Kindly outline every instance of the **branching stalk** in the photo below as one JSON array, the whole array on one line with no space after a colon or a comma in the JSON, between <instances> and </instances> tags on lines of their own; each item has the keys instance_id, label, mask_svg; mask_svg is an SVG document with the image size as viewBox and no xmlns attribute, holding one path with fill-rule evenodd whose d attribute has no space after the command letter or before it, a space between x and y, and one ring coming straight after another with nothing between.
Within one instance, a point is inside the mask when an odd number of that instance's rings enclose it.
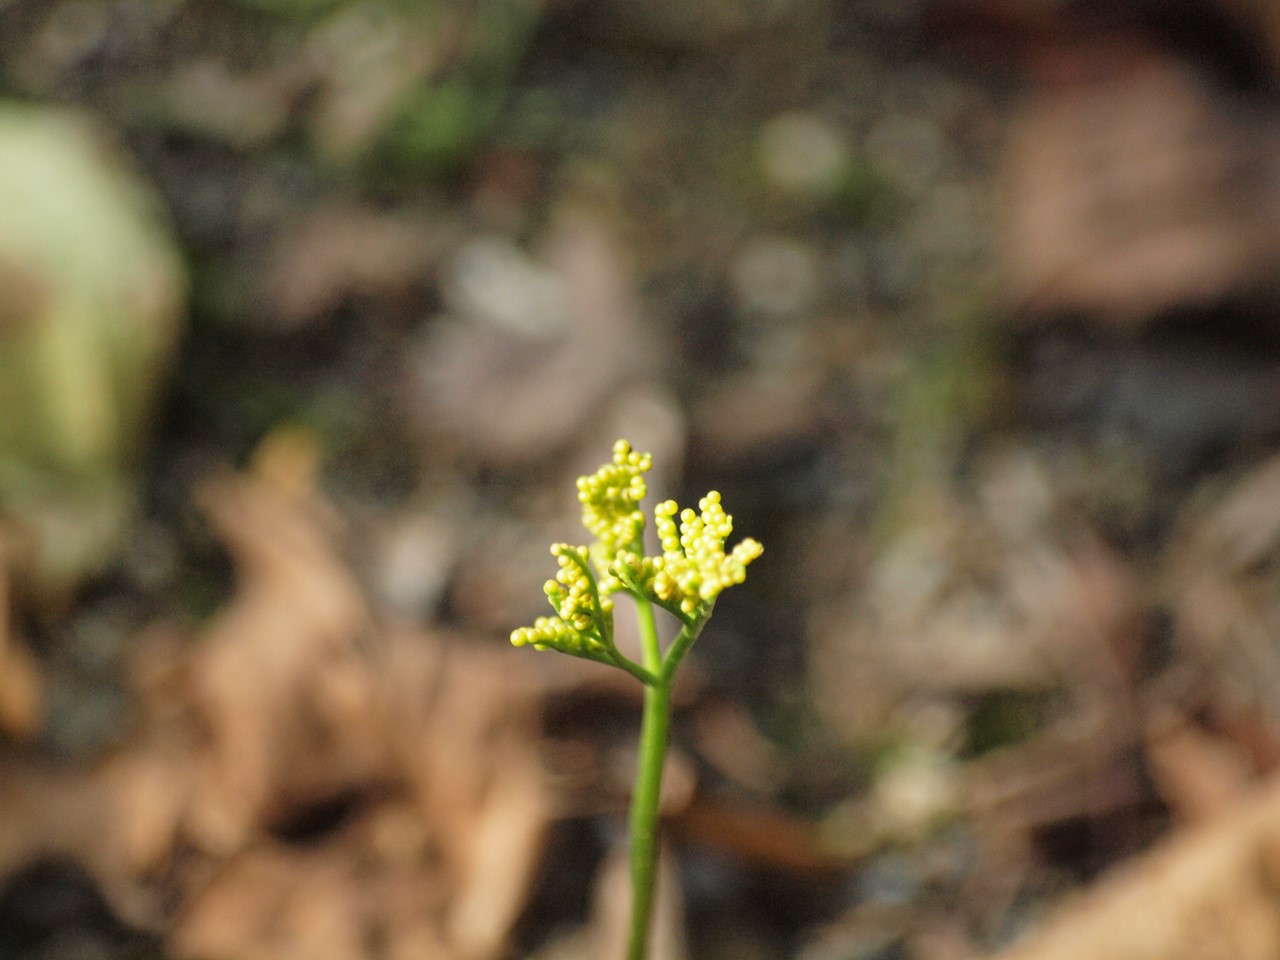
<instances>
[{"instance_id":1,"label":"branching stalk","mask_svg":"<svg viewBox=\"0 0 1280 960\"><path fill-rule=\"evenodd\" d=\"M763 551L759 543L747 538L726 555L723 543L732 530L732 520L721 507L719 494L712 490L699 503L699 511L679 510L674 501L666 501L654 510L657 532L663 547L661 556L639 557L645 520L637 506L646 494L643 476L652 466L651 456L634 452L622 439L615 444L612 461L577 482L584 524L597 538L589 549L557 544L551 550L560 560L562 572L544 588L558 616L538 618L532 627L517 628L511 635L512 644L560 651L613 664L639 679L645 686L637 772L629 819L631 837L630 868L633 892L632 916L626 960L646 960L655 898L661 785L668 744L675 673L711 614L718 593L744 579L746 566ZM612 607L607 595L623 591L635 600L641 645L641 663L634 663L617 649L613 636ZM653 613L655 604L678 618L682 628L664 655ZM588 555L611 574L599 585L587 559Z\"/></svg>"}]
</instances>

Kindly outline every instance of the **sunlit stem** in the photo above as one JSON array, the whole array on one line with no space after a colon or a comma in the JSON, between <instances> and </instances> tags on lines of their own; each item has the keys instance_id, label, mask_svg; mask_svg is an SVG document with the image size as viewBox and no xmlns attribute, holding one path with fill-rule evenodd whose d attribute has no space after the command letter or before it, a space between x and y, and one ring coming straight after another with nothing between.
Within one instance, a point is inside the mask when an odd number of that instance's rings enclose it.
<instances>
[{"instance_id":1,"label":"sunlit stem","mask_svg":"<svg viewBox=\"0 0 1280 960\"><path fill-rule=\"evenodd\" d=\"M711 614L714 604L714 600L704 603L694 618L687 621L669 648L660 669L660 682L670 684L684 657L700 634Z\"/></svg>"},{"instance_id":2,"label":"sunlit stem","mask_svg":"<svg viewBox=\"0 0 1280 960\"><path fill-rule=\"evenodd\" d=\"M657 677L652 673L615 650L605 652L605 662L624 670L638 679L647 686L657 683Z\"/></svg>"},{"instance_id":3,"label":"sunlit stem","mask_svg":"<svg viewBox=\"0 0 1280 960\"><path fill-rule=\"evenodd\" d=\"M655 677L655 682L646 686L639 750L638 767L630 814L632 901L632 915L627 960L645 960L653 911L658 844L658 819L662 777L671 715L671 677L663 675L661 650L652 605L644 598L637 598L636 603L644 665Z\"/></svg>"}]
</instances>

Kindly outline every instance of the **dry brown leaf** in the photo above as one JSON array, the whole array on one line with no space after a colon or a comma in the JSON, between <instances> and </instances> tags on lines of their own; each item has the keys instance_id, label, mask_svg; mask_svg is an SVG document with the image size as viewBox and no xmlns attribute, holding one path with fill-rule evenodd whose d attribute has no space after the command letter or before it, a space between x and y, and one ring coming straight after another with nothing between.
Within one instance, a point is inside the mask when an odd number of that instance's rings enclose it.
<instances>
[{"instance_id":1,"label":"dry brown leaf","mask_svg":"<svg viewBox=\"0 0 1280 960\"><path fill-rule=\"evenodd\" d=\"M34 735L41 721L43 682L38 663L34 657L16 637L0 635L0 735L17 740L26 740ZM0 631L8 632L7 624L0 624Z\"/></svg>"},{"instance_id":2,"label":"dry brown leaf","mask_svg":"<svg viewBox=\"0 0 1280 960\"><path fill-rule=\"evenodd\" d=\"M347 298L396 296L422 282L428 271L454 237L454 228L401 214L389 215L366 207L340 206L315 210L291 229L283 232L274 249L269 252L260 294L267 310L277 324L286 329L298 329L341 306Z\"/></svg>"},{"instance_id":3,"label":"dry brown leaf","mask_svg":"<svg viewBox=\"0 0 1280 960\"><path fill-rule=\"evenodd\" d=\"M810 683L819 707L835 728L856 736L882 725L902 700L923 695L978 695L992 691L1050 691L1067 683L1086 703L1099 697L1112 701L1126 696L1136 644L1144 628L1144 595L1132 566L1076 521L1071 539L1057 532L1053 490L1023 497L1046 502L1011 506L1011 491L1003 487L1001 496L983 504L943 491L923 499L912 520L876 555L851 603L844 598L819 611L810 632Z\"/></svg>"},{"instance_id":4,"label":"dry brown leaf","mask_svg":"<svg viewBox=\"0 0 1280 960\"><path fill-rule=\"evenodd\" d=\"M539 732L536 691L508 650L478 649L461 642L441 644L410 633L393 633L386 648L385 691L398 725L396 754L423 821L430 826L441 856L441 868L452 890L445 923L449 941L465 958L495 956L517 918L539 860L553 805L534 745Z\"/></svg>"},{"instance_id":5,"label":"dry brown leaf","mask_svg":"<svg viewBox=\"0 0 1280 960\"><path fill-rule=\"evenodd\" d=\"M1056 912L1043 928L1013 948L997 955L997 960L1272 960L1280 953L1280 904L1276 880L1280 873L1280 779L1271 781L1209 823L1176 834L1159 847L1122 867Z\"/></svg>"},{"instance_id":6,"label":"dry brown leaf","mask_svg":"<svg viewBox=\"0 0 1280 960\"><path fill-rule=\"evenodd\" d=\"M1056 81L1048 70L1010 125L1004 161L1009 216L1001 251L1008 292L1025 317L1092 316L1120 331L1131 331L1176 308L1205 305L1263 289L1274 298L1276 234L1272 175L1277 129L1272 118L1216 91L1213 79L1195 63L1121 29L1108 36L1065 27L1042 57L1076 79Z\"/></svg>"},{"instance_id":7,"label":"dry brown leaf","mask_svg":"<svg viewBox=\"0 0 1280 960\"><path fill-rule=\"evenodd\" d=\"M125 670L138 706L135 736L108 756L81 768L51 770L35 764L7 763L0 784L0 881L46 855L80 863L125 920L166 934L174 956L244 960L302 958L309 960L497 960L526 900L553 808L537 753L540 683L516 653L375 623L337 547L332 511L312 493L315 453L303 435L281 434L262 447L251 474L211 479L200 491L200 504L231 555L238 577L235 595L190 645L163 628L145 631L133 643ZM162 901L177 909L172 923L164 919Z\"/></svg>"},{"instance_id":8,"label":"dry brown leaf","mask_svg":"<svg viewBox=\"0 0 1280 960\"><path fill-rule=\"evenodd\" d=\"M1280 555L1280 457L1273 457L1239 479L1208 504L1191 504L1184 512L1164 556L1165 573L1162 589L1170 608L1175 642L1186 663L1210 677L1214 705L1236 713L1252 711L1274 731L1280 731L1280 649L1274 640L1280 631L1280 602L1274 563Z\"/></svg>"},{"instance_id":9,"label":"dry brown leaf","mask_svg":"<svg viewBox=\"0 0 1280 960\"><path fill-rule=\"evenodd\" d=\"M191 811L190 825L194 838L207 849L231 853L293 797L335 794L367 779L386 765L377 733L384 722L377 701L372 674L359 648L371 625L357 582L339 560L316 505L255 478L223 478L207 482L200 492L200 504L231 553L240 579L235 599L209 625L192 656L188 669L195 706L208 732L209 743L200 760L202 786Z\"/></svg>"},{"instance_id":10,"label":"dry brown leaf","mask_svg":"<svg viewBox=\"0 0 1280 960\"><path fill-rule=\"evenodd\" d=\"M444 891L431 868L426 838L404 826L418 821L410 807L391 802L366 811L323 845L313 846L260 842L229 861L181 912L167 945L181 957L219 957L231 960L348 960L377 957L389 960L453 960L458 956L440 937L440 916Z\"/></svg>"},{"instance_id":11,"label":"dry brown leaf","mask_svg":"<svg viewBox=\"0 0 1280 960\"><path fill-rule=\"evenodd\" d=\"M814 825L773 806L736 804L709 797L697 797L672 823L680 839L705 850L710 850L770 871L789 874L830 875L848 864L848 858L830 855Z\"/></svg>"},{"instance_id":12,"label":"dry brown leaf","mask_svg":"<svg viewBox=\"0 0 1280 960\"><path fill-rule=\"evenodd\" d=\"M159 892L148 878L167 861L190 784L183 758L144 751L116 754L86 769L51 769L44 765L7 759L0 787L0 883L25 867L46 858L79 863L96 883L115 913L127 922L143 927L156 925L162 916Z\"/></svg>"},{"instance_id":13,"label":"dry brown leaf","mask_svg":"<svg viewBox=\"0 0 1280 960\"><path fill-rule=\"evenodd\" d=\"M444 892L435 934L457 956L482 960L498 955L522 907L551 810L533 745L538 731L533 688L513 671L513 656L373 624L356 583L337 554L324 514L297 477L297 444L284 443L255 465L255 477L218 480L205 486L201 502L233 556L242 579L234 601L211 624L190 666L198 707L211 733L191 822L196 838L215 854L259 855L259 832L324 803L375 792L407 795L436 856L415 875ZM309 942L308 911L292 913L296 942ZM347 940L324 936L331 957L363 957L334 946ZM336 886L317 895L338 898ZM219 896L239 898L234 887Z\"/></svg>"},{"instance_id":14,"label":"dry brown leaf","mask_svg":"<svg viewBox=\"0 0 1280 960\"><path fill-rule=\"evenodd\" d=\"M1047 826L1081 818L1099 818L1120 810L1131 809L1141 804L1144 790L1138 756L1137 734L1101 708L1068 717L1036 737L970 762L965 769L968 812L981 828L999 835L1026 834Z\"/></svg>"},{"instance_id":15,"label":"dry brown leaf","mask_svg":"<svg viewBox=\"0 0 1280 960\"><path fill-rule=\"evenodd\" d=\"M7 565L10 553L9 534L3 534L0 538L0 555L7 567L0 570L0 736L6 736L19 741L29 739L36 731L41 719L43 683L38 663L19 638L14 635L10 626L10 575Z\"/></svg>"},{"instance_id":16,"label":"dry brown leaf","mask_svg":"<svg viewBox=\"0 0 1280 960\"><path fill-rule=\"evenodd\" d=\"M1152 777L1163 800L1179 820L1189 823L1209 821L1220 815L1246 795L1257 773L1244 749L1227 738L1202 728L1186 717L1170 717L1152 723L1147 745L1147 762Z\"/></svg>"},{"instance_id":17,"label":"dry brown leaf","mask_svg":"<svg viewBox=\"0 0 1280 960\"><path fill-rule=\"evenodd\" d=\"M478 818L451 903L446 924L449 940L464 957L490 957L498 955L528 895L531 880L539 861L550 820L550 804L536 757L525 747L492 758L494 778L478 811Z\"/></svg>"},{"instance_id":18,"label":"dry brown leaf","mask_svg":"<svg viewBox=\"0 0 1280 960\"><path fill-rule=\"evenodd\" d=\"M491 463L525 463L567 448L616 402L620 384L644 383L653 368L653 352L639 319L631 271L611 225L603 216L583 209L560 209L545 240L546 262L541 263L502 241L480 238L466 246L443 285L454 312L434 322L415 355L415 405L423 425L438 441L465 439L459 453Z\"/></svg>"},{"instance_id":19,"label":"dry brown leaf","mask_svg":"<svg viewBox=\"0 0 1280 960\"><path fill-rule=\"evenodd\" d=\"M160 649L143 637L133 646L134 660L159 668L140 685L140 734L131 743L85 765L62 767L15 756L3 759L4 777L0 779L0 884L22 869L46 857L80 863L119 917L137 926L155 926L161 919L160 893L153 881L168 865L190 797L192 773L182 709L175 709L173 675L163 668L165 656L148 656ZM161 734L152 721L159 718L166 722Z\"/></svg>"}]
</instances>

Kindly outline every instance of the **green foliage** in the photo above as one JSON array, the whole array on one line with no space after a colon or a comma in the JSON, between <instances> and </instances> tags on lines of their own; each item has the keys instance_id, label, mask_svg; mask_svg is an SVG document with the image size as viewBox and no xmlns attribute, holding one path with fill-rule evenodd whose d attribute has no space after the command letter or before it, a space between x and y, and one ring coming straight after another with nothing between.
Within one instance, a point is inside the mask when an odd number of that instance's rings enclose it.
<instances>
[{"instance_id":1,"label":"green foliage","mask_svg":"<svg viewBox=\"0 0 1280 960\"><path fill-rule=\"evenodd\" d=\"M185 268L155 199L111 147L111 141L95 123L75 113L0 102L0 380L0 404L7 414L0 422L0 508L26 531L31 553L18 562L40 595L56 596L110 560L128 515L132 474L149 431L152 400L177 338L186 289Z\"/></svg>"},{"instance_id":2,"label":"green foliage","mask_svg":"<svg viewBox=\"0 0 1280 960\"><path fill-rule=\"evenodd\" d=\"M396 166L417 171L434 179L449 178L461 172L486 134L491 130L501 111L502 99L499 92L485 91L463 77L451 77L432 84L423 84L406 97L399 113L399 119L388 133L388 148Z\"/></svg>"}]
</instances>

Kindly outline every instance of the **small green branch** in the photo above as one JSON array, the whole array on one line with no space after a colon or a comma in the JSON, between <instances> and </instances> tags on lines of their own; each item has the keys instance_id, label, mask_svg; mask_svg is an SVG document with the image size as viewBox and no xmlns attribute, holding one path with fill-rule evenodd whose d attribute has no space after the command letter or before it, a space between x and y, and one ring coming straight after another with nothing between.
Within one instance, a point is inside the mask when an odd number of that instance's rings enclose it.
<instances>
[{"instance_id":1,"label":"small green branch","mask_svg":"<svg viewBox=\"0 0 1280 960\"><path fill-rule=\"evenodd\" d=\"M682 610L678 602L655 599L654 603L669 613L679 621L683 627L690 627L697 623L700 617L696 615L689 615Z\"/></svg>"},{"instance_id":2,"label":"small green branch","mask_svg":"<svg viewBox=\"0 0 1280 960\"><path fill-rule=\"evenodd\" d=\"M675 673L686 654L698 637L710 616L714 602L708 604L699 618L687 622L669 648L659 674L659 683L670 683L674 678Z\"/></svg>"},{"instance_id":3,"label":"small green branch","mask_svg":"<svg viewBox=\"0 0 1280 960\"><path fill-rule=\"evenodd\" d=\"M601 642L612 651L616 651L612 634L612 624L607 621L599 593L597 581L593 570L585 558L576 550L566 550L564 554L577 567L589 586L589 590L592 600L592 618L596 626Z\"/></svg>"},{"instance_id":4,"label":"small green branch","mask_svg":"<svg viewBox=\"0 0 1280 960\"><path fill-rule=\"evenodd\" d=\"M619 652L613 650L608 659L599 661L618 667L635 677L647 687L659 682L659 677Z\"/></svg>"}]
</instances>

